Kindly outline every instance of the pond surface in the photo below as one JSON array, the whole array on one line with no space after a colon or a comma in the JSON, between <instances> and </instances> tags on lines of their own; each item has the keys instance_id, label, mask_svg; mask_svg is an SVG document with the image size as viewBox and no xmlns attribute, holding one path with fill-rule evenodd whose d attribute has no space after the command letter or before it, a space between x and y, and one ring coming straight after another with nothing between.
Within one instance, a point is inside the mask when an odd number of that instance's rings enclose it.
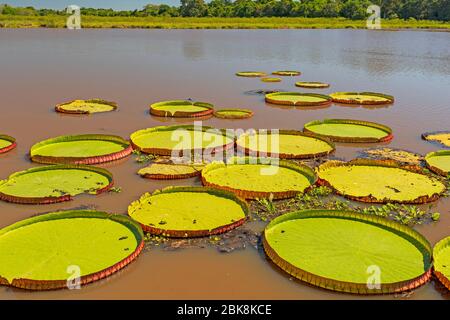
<instances>
[{"instance_id":1,"label":"pond surface","mask_svg":"<svg viewBox=\"0 0 450 320\"><path fill-rule=\"evenodd\" d=\"M38 141L63 134L104 133L127 137L137 129L191 121L155 118L149 115L149 104L158 101L190 98L215 104L216 108L246 108L254 111L254 117L246 120L226 120L214 118L204 121L205 125L226 128L267 128L302 129L304 124L312 120L327 118L350 118L379 122L392 127L395 137L388 147L401 148L425 154L440 147L421 140L422 132L450 129L450 34L434 32L392 32L356 30L46 30L2 30L0 34L0 132L17 138L18 148L0 157L0 179L6 178L10 173L36 166L28 160L28 149ZM290 278L267 261L263 253L252 248L225 254L209 248L168 251L153 249L142 254L136 262L112 277L77 290L32 293L5 287L0 288L0 299L87 298L162 298L194 299L198 298L267 299L358 299L358 296L330 292L303 284ZM142 165L130 158L106 166L114 175L116 183L124 191L96 196L81 196L70 202L43 206L14 205L0 201L0 228L39 213L88 205L109 212L126 213L127 206L145 192L171 185L201 185L198 178L174 181L152 181L140 178L136 173ZM245 91L261 89L281 89L306 92L311 90L294 87L294 82L299 81L326 81L331 87L313 92L328 93L336 91L374 91L395 95L395 105L378 108L350 107L335 105L325 108L304 110L265 104L263 95L248 95ZM100 98L118 102L120 111L90 116L72 116L56 114L53 109L55 104L78 98ZM440 239L450 234L450 198L434 203L433 210L441 212L441 220L437 223L416 227L433 245ZM233 73L246 70L266 71L285 70L301 70L301 77L283 77L282 83L263 83L257 78L238 78ZM448 299L433 281L415 291L408 299ZM355 157L358 151L372 145L338 145L336 156L347 159ZM387 295L370 299L402 298L402 296Z\"/></svg>"}]
</instances>

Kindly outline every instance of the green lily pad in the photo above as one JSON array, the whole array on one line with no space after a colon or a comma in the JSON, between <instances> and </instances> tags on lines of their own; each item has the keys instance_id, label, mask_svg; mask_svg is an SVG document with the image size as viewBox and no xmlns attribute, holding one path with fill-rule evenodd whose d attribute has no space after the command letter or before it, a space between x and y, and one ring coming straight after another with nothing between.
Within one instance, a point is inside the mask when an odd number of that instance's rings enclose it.
<instances>
[{"instance_id":1,"label":"green lily pad","mask_svg":"<svg viewBox=\"0 0 450 320\"><path fill-rule=\"evenodd\" d=\"M158 191L152 194L148 193L144 194L139 200L134 202L129 206L128 211L129 216L139 222L145 230L153 234L162 234L166 236L179 237L189 237L204 236L222 233L232 229L244 223L248 213L248 208L245 202L229 192L203 187L171 187Z\"/></svg>"},{"instance_id":2,"label":"green lily pad","mask_svg":"<svg viewBox=\"0 0 450 320\"><path fill-rule=\"evenodd\" d=\"M112 186L113 182L112 174L108 171L104 169L89 166L79 165L56 165L52 166L37 167L12 174L7 180L0 180L0 200L19 203L30 204L38 204L51 203L71 200L74 196L85 193L96 194L107 190Z\"/></svg>"},{"instance_id":3,"label":"green lily pad","mask_svg":"<svg viewBox=\"0 0 450 320\"><path fill-rule=\"evenodd\" d=\"M298 87L314 89L326 88L330 87L330 85L326 83L320 82L308 82L300 81L302 82L297 82L294 84Z\"/></svg>"},{"instance_id":4,"label":"green lily pad","mask_svg":"<svg viewBox=\"0 0 450 320\"><path fill-rule=\"evenodd\" d=\"M380 93L370 92L337 92L330 94L334 102L346 104L372 105L392 104L395 101L393 96Z\"/></svg>"},{"instance_id":5,"label":"green lily pad","mask_svg":"<svg viewBox=\"0 0 450 320\"><path fill-rule=\"evenodd\" d=\"M410 151L399 149L383 147L378 148L372 148L359 151L359 157L362 158L372 159L379 160L393 160L400 163L407 165L421 166L424 159L422 155Z\"/></svg>"},{"instance_id":6,"label":"green lily pad","mask_svg":"<svg viewBox=\"0 0 450 320\"><path fill-rule=\"evenodd\" d=\"M155 103L150 106L150 113L153 115L163 117L175 117L180 118L201 117L205 116L212 115L214 108L212 104L201 102L194 102L187 100L174 100L172 101L166 101Z\"/></svg>"},{"instance_id":7,"label":"green lily pad","mask_svg":"<svg viewBox=\"0 0 450 320\"><path fill-rule=\"evenodd\" d=\"M272 72L273 75L284 76L297 76L301 75L301 73L300 71L286 70L280 70L282 71L278 71Z\"/></svg>"},{"instance_id":8,"label":"green lily pad","mask_svg":"<svg viewBox=\"0 0 450 320\"><path fill-rule=\"evenodd\" d=\"M145 178L160 180L183 179L193 177L200 175L201 171L205 165L201 164L178 164L158 163L154 163L149 166L141 169L138 172L139 175Z\"/></svg>"},{"instance_id":9,"label":"green lily pad","mask_svg":"<svg viewBox=\"0 0 450 320\"><path fill-rule=\"evenodd\" d=\"M278 157L284 159L302 159L318 157L327 155L335 150L333 143L324 138L309 134L305 134L294 130L278 130L278 132L264 131L259 130L258 132L245 133L239 136L236 142L238 150L243 151L248 155L264 157Z\"/></svg>"},{"instance_id":10,"label":"green lily pad","mask_svg":"<svg viewBox=\"0 0 450 320\"><path fill-rule=\"evenodd\" d=\"M246 109L239 109L235 108L237 109L221 109L214 112L214 116L218 118L229 119L242 119L249 118L253 116L253 111Z\"/></svg>"},{"instance_id":11,"label":"green lily pad","mask_svg":"<svg viewBox=\"0 0 450 320\"><path fill-rule=\"evenodd\" d=\"M282 81L281 78L271 77L264 77L266 78L261 78L261 81L264 82L280 82Z\"/></svg>"},{"instance_id":12,"label":"green lily pad","mask_svg":"<svg viewBox=\"0 0 450 320\"><path fill-rule=\"evenodd\" d=\"M16 147L16 143L15 138L5 135L0 135L0 154L5 153L15 148Z\"/></svg>"},{"instance_id":13,"label":"green lily pad","mask_svg":"<svg viewBox=\"0 0 450 320\"><path fill-rule=\"evenodd\" d=\"M129 142L117 136L94 134L88 134L84 135L78 135L62 136L42 141L31 147L30 154L31 160L35 162L52 164L53 163L91 164L103 163L123 158L131 154L132 148Z\"/></svg>"},{"instance_id":14,"label":"green lily pad","mask_svg":"<svg viewBox=\"0 0 450 320\"><path fill-rule=\"evenodd\" d=\"M424 133L422 136L423 139L427 141L434 142L445 148L450 148L450 131L440 131L436 132Z\"/></svg>"},{"instance_id":15,"label":"green lily pad","mask_svg":"<svg viewBox=\"0 0 450 320\"><path fill-rule=\"evenodd\" d=\"M332 103L332 99L330 96L318 94L310 93L288 92L278 92L274 93L270 93L265 96L265 100L269 103L282 105L305 106L327 106Z\"/></svg>"},{"instance_id":16,"label":"green lily pad","mask_svg":"<svg viewBox=\"0 0 450 320\"><path fill-rule=\"evenodd\" d=\"M166 155L181 154L184 152L198 152L202 150L212 150L216 152L234 147L234 138L226 134L225 130L216 129L204 126L200 129L192 125L177 125L175 126L162 126L145 129L134 132L131 136L131 141L134 148L143 152L159 155Z\"/></svg>"},{"instance_id":17,"label":"green lily pad","mask_svg":"<svg viewBox=\"0 0 450 320\"><path fill-rule=\"evenodd\" d=\"M425 160L428 168L434 172L441 175L446 176L450 173L450 150L441 150L439 151L430 153L425 156Z\"/></svg>"},{"instance_id":18,"label":"green lily pad","mask_svg":"<svg viewBox=\"0 0 450 320\"><path fill-rule=\"evenodd\" d=\"M354 200L366 202L384 203L388 202L409 203L424 203L436 201L446 189L446 186L438 180L421 173L420 168L409 166L402 166L394 161L380 160L357 159L349 162L330 161L316 168L320 183L331 187L339 194Z\"/></svg>"},{"instance_id":19,"label":"green lily pad","mask_svg":"<svg viewBox=\"0 0 450 320\"><path fill-rule=\"evenodd\" d=\"M434 272L437 277L444 285L450 291L450 237L446 237L440 241L436 244L433 250Z\"/></svg>"},{"instance_id":20,"label":"green lily pad","mask_svg":"<svg viewBox=\"0 0 450 320\"><path fill-rule=\"evenodd\" d=\"M265 229L263 242L266 253L275 264L296 278L317 286L331 290L364 294L394 293L413 289L427 282L431 274L431 247L425 238L415 231L398 223L380 217L361 214L352 211L312 210L289 213L274 219Z\"/></svg>"},{"instance_id":21,"label":"green lily pad","mask_svg":"<svg viewBox=\"0 0 450 320\"><path fill-rule=\"evenodd\" d=\"M56 105L55 110L60 113L79 114L83 114L100 113L113 111L118 108L115 102L106 101L101 99L92 99L88 100L75 100L68 102Z\"/></svg>"},{"instance_id":22,"label":"green lily pad","mask_svg":"<svg viewBox=\"0 0 450 320\"><path fill-rule=\"evenodd\" d=\"M65 288L72 273L79 271L80 285L101 279L122 268L136 258L143 248L143 232L139 225L123 215L113 215L102 212L83 210L72 210L50 213L37 216L21 221L0 230L0 284L27 289L38 290Z\"/></svg>"},{"instance_id":23,"label":"green lily pad","mask_svg":"<svg viewBox=\"0 0 450 320\"><path fill-rule=\"evenodd\" d=\"M316 176L313 170L309 167L284 160L277 161L272 159L248 158L231 158L227 164L218 162L206 165L202 172L202 181L204 185L219 189L231 191L243 198L247 199L266 198L281 199L293 197L311 187L316 181Z\"/></svg>"},{"instance_id":24,"label":"green lily pad","mask_svg":"<svg viewBox=\"0 0 450 320\"><path fill-rule=\"evenodd\" d=\"M357 120L341 119L326 119L322 121L318 120L307 123L304 127L304 131L307 132L317 134L328 138L333 141L340 142L354 142L361 143L382 142L386 142L393 139L392 130L388 127L377 123Z\"/></svg>"},{"instance_id":25,"label":"green lily pad","mask_svg":"<svg viewBox=\"0 0 450 320\"><path fill-rule=\"evenodd\" d=\"M240 71L242 72L237 72L236 75L242 77L263 77L267 75L267 74L263 72L253 71Z\"/></svg>"}]
</instances>

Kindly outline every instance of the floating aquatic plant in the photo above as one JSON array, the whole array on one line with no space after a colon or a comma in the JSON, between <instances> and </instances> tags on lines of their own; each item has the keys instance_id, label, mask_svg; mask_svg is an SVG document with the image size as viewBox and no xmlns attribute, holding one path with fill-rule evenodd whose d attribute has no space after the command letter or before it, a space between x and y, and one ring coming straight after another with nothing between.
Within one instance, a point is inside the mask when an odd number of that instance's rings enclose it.
<instances>
[{"instance_id":1,"label":"floating aquatic plant","mask_svg":"<svg viewBox=\"0 0 450 320\"><path fill-rule=\"evenodd\" d=\"M152 194L148 193L144 194L139 200L132 203L128 209L128 214L142 225L143 229L153 234L174 237L197 237L223 233L243 224L247 218L248 212L247 204L232 193L225 191L210 188L200 187L169 187L160 191L157 191Z\"/></svg>"},{"instance_id":2,"label":"floating aquatic plant","mask_svg":"<svg viewBox=\"0 0 450 320\"><path fill-rule=\"evenodd\" d=\"M283 70L279 71L275 71L271 73L274 75L283 76L297 76L301 75L301 73L300 71L288 70Z\"/></svg>"},{"instance_id":3,"label":"floating aquatic plant","mask_svg":"<svg viewBox=\"0 0 450 320\"><path fill-rule=\"evenodd\" d=\"M372 122L358 120L342 119L326 119L321 121L317 120L306 123L303 130L306 132L317 134L328 138L337 142L361 143L382 142L386 142L392 140L393 138L392 130L387 126Z\"/></svg>"},{"instance_id":4,"label":"floating aquatic plant","mask_svg":"<svg viewBox=\"0 0 450 320\"><path fill-rule=\"evenodd\" d=\"M132 148L129 142L118 136L97 134L86 134L82 135L70 135L62 136L42 141L32 146L30 150L30 156L32 161L40 163L53 164L57 163L76 164L98 164L118 160L128 156L132 153Z\"/></svg>"},{"instance_id":5,"label":"floating aquatic plant","mask_svg":"<svg viewBox=\"0 0 450 320\"><path fill-rule=\"evenodd\" d=\"M0 180L0 200L17 203L28 204L46 204L71 200L74 196L85 193L94 194L98 194L108 190L113 186L113 178L111 173L105 169L82 165L54 165L52 166L37 167L12 174L7 180Z\"/></svg>"},{"instance_id":6,"label":"floating aquatic plant","mask_svg":"<svg viewBox=\"0 0 450 320\"><path fill-rule=\"evenodd\" d=\"M289 105L301 107L326 106L330 105L332 103L332 99L330 96L312 93L286 92L278 92L266 94L265 98L266 102L274 104L283 105Z\"/></svg>"},{"instance_id":7,"label":"floating aquatic plant","mask_svg":"<svg viewBox=\"0 0 450 320\"><path fill-rule=\"evenodd\" d=\"M223 109L217 110L214 112L214 116L218 118L229 119L244 119L252 117L254 113L251 110L247 109L240 109L236 108L234 109Z\"/></svg>"},{"instance_id":8,"label":"floating aquatic plant","mask_svg":"<svg viewBox=\"0 0 450 320\"><path fill-rule=\"evenodd\" d=\"M139 175L145 178L158 180L162 180L183 179L199 176L204 166L203 164L185 164L163 163L153 163L147 167L140 169L138 172Z\"/></svg>"},{"instance_id":9,"label":"floating aquatic plant","mask_svg":"<svg viewBox=\"0 0 450 320\"><path fill-rule=\"evenodd\" d=\"M172 101L164 101L152 104L150 107L150 114L161 117L191 118L208 116L213 114L214 110L214 106L211 104L203 102L195 102L188 100L174 100Z\"/></svg>"},{"instance_id":10,"label":"floating aquatic plant","mask_svg":"<svg viewBox=\"0 0 450 320\"><path fill-rule=\"evenodd\" d=\"M33 217L16 223L0 230L0 284L31 290L44 290L66 288L70 283L71 272L80 272L79 285L84 285L104 278L121 269L136 259L144 245L142 228L126 216L88 210L70 210L50 213Z\"/></svg>"},{"instance_id":11,"label":"floating aquatic plant","mask_svg":"<svg viewBox=\"0 0 450 320\"><path fill-rule=\"evenodd\" d=\"M450 237L446 237L440 241L436 244L433 250L434 268L434 273L441 283L450 291Z\"/></svg>"},{"instance_id":12,"label":"floating aquatic plant","mask_svg":"<svg viewBox=\"0 0 450 320\"><path fill-rule=\"evenodd\" d=\"M83 114L100 113L113 111L119 108L115 102L108 101L101 99L90 99L88 100L75 100L56 105L55 110L60 113L77 114Z\"/></svg>"},{"instance_id":13,"label":"floating aquatic plant","mask_svg":"<svg viewBox=\"0 0 450 320\"><path fill-rule=\"evenodd\" d=\"M289 274L305 282L330 290L362 294L376 294L401 292L413 289L426 283L431 278L431 246L424 237L409 227L375 216L365 215L351 211L327 210L313 210L288 213L273 220L264 230L263 243L265 252L274 263Z\"/></svg>"},{"instance_id":14,"label":"floating aquatic plant","mask_svg":"<svg viewBox=\"0 0 450 320\"><path fill-rule=\"evenodd\" d=\"M431 132L422 134L422 138L427 141L433 142L443 147L450 148L450 131L438 131L436 132Z\"/></svg>"},{"instance_id":15,"label":"floating aquatic plant","mask_svg":"<svg viewBox=\"0 0 450 320\"><path fill-rule=\"evenodd\" d=\"M394 97L390 95L380 93L370 92L338 92L330 94L334 102L345 104L371 105L377 105L390 104L394 103Z\"/></svg>"},{"instance_id":16,"label":"floating aquatic plant","mask_svg":"<svg viewBox=\"0 0 450 320\"><path fill-rule=\"evenodd\" d=\"M439 150L441 151L432 152L426 155L425 157L425 161L428 168L432 171L438 174L446 177L449 175L450 171L450 150Z\"/></svg>"},{"instance_id":17,"label":"floating aquatic plant","mask_svg":"<svg viewBox=\"0 0 450 320\"><path fill-rule=\"evenodd\" d=\"M0 154L5 153L15 148L17 145L15 138L12 137L7 135L0 135Z\"/></svg>"},{"instance_id":18,"label":"floating aquatic plant","mask_svg":"<svg viewBox=\"0 0 450 320\"><path fill-rule=\"evenodd\" d=\"M298 87L314 89L318 89L331 87L330 86L330 85L326 83L320 82L297 82L294 84Z\"/></svg>"},{"instance_id":19,"label":"floating aquatic plant","mask_svg":"<svg viewBox=\"0 0 450 320\"><path fill-rule=\"evenodd\" d=\"M237 72L236 75L242 77L263 77L267 75L267 74L263 72L253 71L240 71L242 72Z\"/></svg>"}]
</instances>

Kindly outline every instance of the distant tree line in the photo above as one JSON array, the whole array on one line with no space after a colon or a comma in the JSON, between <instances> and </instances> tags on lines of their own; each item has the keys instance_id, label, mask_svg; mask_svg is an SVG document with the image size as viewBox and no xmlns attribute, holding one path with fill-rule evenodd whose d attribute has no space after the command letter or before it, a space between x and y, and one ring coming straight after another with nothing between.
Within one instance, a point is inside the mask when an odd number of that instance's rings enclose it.
<instances>
[{"instance_id":1,"label":"distant tree line","mask_svg":"<svg viewBox=\"0 0 450 320\"><path fill-rule=\"evenodd\" d=\"M187 17L343 17L351 19L363 19L368 17L367 8L370 4L380 5L382 18L391 18L450 21L450 0L300 0L212 0L208 2L201 0L181 0L180 6L176 6L149 4L140 10L117 11L109 9L81 8L81 14L106 17L114 17L118 16L131 17L165 16L174 17L180 16ZM65 10L37 9L30 7L14 7L7 5L0 5L1 14L42 16L51 15L65 15Z\"/></svg>"}]
</instances>

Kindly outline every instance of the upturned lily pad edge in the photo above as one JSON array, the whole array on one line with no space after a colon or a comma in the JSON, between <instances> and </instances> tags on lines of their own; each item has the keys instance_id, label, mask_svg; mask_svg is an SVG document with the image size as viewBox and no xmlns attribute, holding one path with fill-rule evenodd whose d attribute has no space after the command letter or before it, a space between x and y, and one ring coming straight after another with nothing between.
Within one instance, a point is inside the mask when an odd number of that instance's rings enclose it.
<instances>
[{"instance_id":1,"label":"upturned lily pad edge","mask_svg":"<svg viewBox=\"0 0 450 320\"><path fill-rule=\"evenodd\" d=\"M226 198L235 202L241 207L244 213L245 217L237 221L209 230L169 230L143 224L136 220L141 226L144 231L154 235L159 235L172 238L189 238L202 237L221 234L227 232L240 226L246 222L249 216L250 210L246 201L233 193L228 191L215 188L200 186L195 187L193 186L170 186L159 190L157 190L152 193L145 193L137 200L131 203L128 208L128 214L132 220L133 219L130 213L131 210L149 197L160 194L165 193L193 192L206 193L216 196Z\"/></svg>"},{"instance_id":2,"label":"upturned lily pad edge","mask_svg":"<svg viewBox=\"0 0 450 320\"><path fill-rule=\"evenodd\" d=\"M292 276L300 280L325 289L341 292L366 295L381 294L398 293L414 289L425 284L430 280L432 272L432 263L431 259L432 253L432 249L430 244L427 239L413 229L391 220L376 216L357 213L353 211L339 210L326 210L319 209L313 210L297 211L285 214L274 219L267 225L262 236L262 241L265 253L272 261L277 266ZM265 234L268 229L278 223L295 218L305 219L305 218L323 217L347 219L366 222L403 233L410 241L414 241L416 245L420 245L422 250L425 251L424 256L429 256L428 266L423 274L413 279L394 283L384 283L380 284L380 289L369 289L366 283L355 283L336 280L323 277L314 274L297 267L282 259L269 244Z\"/></svg>"},{"instance_id":3,"label":"upturned lily pad edge","mask_svg":"<svg viewBox=\"0 0 450 320\"><path fill-rule=\"evenodd\" d=\"M437 167L430 164L428 160L432 157L439 156L450 156L450 150L438 150L440 151L431 152L426 155L424 159L427 167L429 169L433 172L439 175L446 177L448 176L449 172L445 171L440 168Z\"/></svg>"},{"instance_id":4,"label":"upturned lily pad edge","mask_svg":"<svg viewBox=\"0 0 450 320\"><path fill-rule=\"evenodd\" d=\"M72 110L64 109L64 106L73 103L78 100L72 100L70 101L58 104L55 107L55 111L60 113L73 114L91 114L91 112L80 110ZM101 99L95 98L97 99L90 99L82 100L88 103L95 103L104 104L112 107L111 111L115 111L119 108L116 102L109 101Z\"/></svg>"},{"instance_id":5,"label":"upturned lily pad edge","mask_svg":"<svg viewBox=\"0 0 450 320\"><path fill-rule=\"evenodd\" d=\"M128 256L110 267L97 272L80 277L80 285L85 285L100 280L109 276L123 268L135 260L144 248L144 235L140 225L126 216L118 214L113 214L105 212L92 210L68 210L53 212L32 217L15 223L0 230L0 235L13 230L35 223L51 220L77 218L89 218L108 219L124 225L133 232L136 238L138 244L134 251ZM14 287L23 289L36 291L53 290L67 288L67 280L35 280L22 278L18 279L14 279L11 283L0 275L0 285Z\"/></svg>"},{"instance_id":6,"label":"upturned lily pad edge","mask_svg":"<svg viewBox=\"0 0 450 320\"><path fill-rule=\"evenodd\" d=\"M203 117L208 116L213 114L214 110L214 105L209 103L203 102L192 102L188 100L170 100L168 101L161 101L150 105L150 114L154 116L162 117L185 118L192 118ZM193 112L185 111L177 111L172 114L168 115L167 111L155 109L155 107L160 106L178 104L187 102L191 103L194 106L205 108L205 111L197 111Z\"/></svg>"},{"instance_id":7,"label":"upturned lily pad edge","mask_svg":"<svg viewBox=\"0 0 450 320\"><path fill-rule=\"evenodd\" d=\"M317 107L324 106L322 107L331 105L333 101L331 97L327 95L314 93L287 92L276 92L270 93L265 95L265 101L272 104L282 105L299 106L299 107L303 106L308 107L308 106L312 107L317 106ZM301 102L303 101L294 102L286 100L280 100L275 98L281 95L290 95L307 96L320 98L325 101L313 102Z\"/></svg>"},{"instance_id":8,"label":"upturned lily pad edge","mask_svg":"<svg viewBox=\"0 0 450 320\"><path fill-rule=\"evenodd\" d=\"M220 109L213 112L214 116L218 118L227 119L244 119L251 118L254 114L253 110L247 109L231 108L228 108L224 109ZM233 114L235 115L226 114L222 114L222 112L235 112L246 113L244 114L239 114L241 115Z\"/></svg>"},{"instance_id":9,"label":"upturned lily pad edge","mask_svg":"<svg viewBox=\"0 0 450 320\"><path fill-rule=\"evenodd\" d=\"M81 165L83 164L90 165L116 161L131 155L133 149L130 143L121 137L113 135L93 134L85 134L81 135L69 135L52 138L39 142L32 146L30 150L30 159L34 162L46 164L77 164ZM98 156L84 157L61 157L45 156L33 153L36 149L49 144L60 142L74 141L78 141L80 140L99 140L113 142L123 145L124 149L120 151Z\"/></svg>"},{"instance_id":10,"label":"upturned lily pad edge","mask_svg":"<svg viewBox=\"0 0 450 320\"><path fill-rule=\"evenodd\" d=\"M449 134L450 136L450 131L435 131L433 132L428 132L424 133L421 135L422 139L428 142L435 144L447 149L450 149L450 147L436 140L430 139L428 139L428 136L432 135L443 134Z\"/></svg>"},{"instance_id":11,"label":"upturned lily pad edge","mask_svg":"<svg viewBox=\"0 0 450 320\"><path fill-rule=\"evenodd\" d=\"M395 100L394 96L386 94L374 92L335 92L330 95L332 97L333 101L334 102L344 104L370 105L387 105L392 104L396 101ZM364 95L380 97L386 99L386 101L361 100L338 98L333 97L333 95Z\"/></svg>"},{"instance_id":12,"label":"upturned lily pad edge","mask_svg":"<svg viewBox=\"0 0 450 320\"><path fill-rule=\"evenodd\" d=\"M0 139L11 142L11 144L3 148L0 148L0 154L2 154L10 151L15 148L16 148L17 145L16 140L15 138L7 135L0 135Z\"/></svg>"},{"instance_id":13,"label":"upturned lily pad edge","mask_svg":"<svg viewBox=\"0 0 450 320\"><path fill-rule=\"evenodd\" d=\"M438 242L434 247L433 250L433 258L435 261L438 255L439 255L441 251L450 247L450 237L446 237ZM443 273L436 269L436 266L434 266L433 271L435 275L442 284L449 290L450 290L450 279L446 277Z\"/></svg>"}]
</instances>

